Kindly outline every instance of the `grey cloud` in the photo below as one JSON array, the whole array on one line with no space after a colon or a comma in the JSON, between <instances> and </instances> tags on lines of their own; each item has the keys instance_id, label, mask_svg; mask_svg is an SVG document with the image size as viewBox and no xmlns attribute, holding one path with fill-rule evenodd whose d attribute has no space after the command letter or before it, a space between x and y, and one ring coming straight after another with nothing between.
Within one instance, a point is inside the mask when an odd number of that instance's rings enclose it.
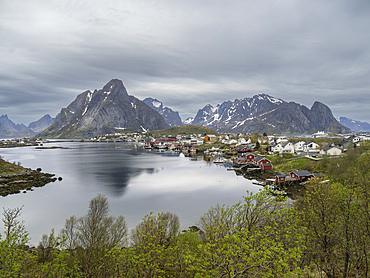
<instances>
[{"instance_id":1,"label":"grey cloud","mask_svg":"<svg viewBox=\"0 0 370 278\"><path fill-rule=\"evenodd\" d=\"M368 33L370 25L369 2L364 0L353 2L343 1L228 1L224 0L206 1L111 1L103 4L99 1L28 1L23 3L5 0L0 5L0 36L4 39L0 46L0 114L7 113L12 120L23 119L21 111L26 111L31 122L44 114L55 115L75 98L77 94L88 89L100 88L112 78L122 79L129 93L143 99L148 96L156 97L172 108L179 111L182 117L194 116L198 109L209 103L214 105L226 100L247 97L263 92L288 101L295 101L310 107L316 99L331 107L335 115L370 121L368 112L361 108L369 105L370 43Z\"/></svg>"}]
</instances>

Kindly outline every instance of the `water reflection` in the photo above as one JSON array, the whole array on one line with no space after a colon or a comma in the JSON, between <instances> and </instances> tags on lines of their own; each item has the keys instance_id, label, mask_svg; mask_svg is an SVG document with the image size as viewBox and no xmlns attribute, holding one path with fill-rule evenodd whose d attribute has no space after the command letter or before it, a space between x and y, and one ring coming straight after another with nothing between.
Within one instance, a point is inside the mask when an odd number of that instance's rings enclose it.
<instances>
[{"instance_id":1,"label":"water reflection","mask_svg":"<svg viewBox=\"0 0 370 278\"><path fill-rule=\"evenodd\" d=\"M6 160L15 161L21 161L22 165L34 169L40 167L46 172L54 173L64 179L60 182L46 185L31 192L9 196L0 199L1 207L12 208L24 205L23 218L35 244L43 233L48 233L53 227L58 231L63 227L65 220L72 215L81 216L85 214L90 200L99 194L105 194L108 198L112 215L123 215L128 223L129 228L134 228L147 213L152 212L168 211L178 214L183 229L193 225L210 207L218 204L234 204L240 200L247 190L255 192L261 187L254 185L243 177L235 175L234 171L226 171L227 164L218 166L211 162L204 161L202 156L190 158L174 153L156 153L140 150L131 145L123 143L94 143L65 142L51 144L66 148L37 150L31 147L1 150Z\"/></svg>"}]
</instances>

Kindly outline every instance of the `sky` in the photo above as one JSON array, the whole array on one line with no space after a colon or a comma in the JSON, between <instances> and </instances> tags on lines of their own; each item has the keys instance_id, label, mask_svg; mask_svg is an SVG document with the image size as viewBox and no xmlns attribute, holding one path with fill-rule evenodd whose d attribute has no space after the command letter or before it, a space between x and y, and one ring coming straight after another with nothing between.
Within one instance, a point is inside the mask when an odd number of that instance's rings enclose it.
<instances>
[{"instance_id":1,"label":"sky","mask_svg":"<svg viewBox=\"0 0 370 278\"><path fill-rule=\"evenodd\" d=\"M364 0L206 0L163 0L159 1L139 0L0 0L0 115L5 114L14 122L28 124L49 113L53 118L83 91L100 89L113 78L122 80L129 94L142 100L147 97L156 98L172 109L179 112L182 119L192 116L207 104L216 105L225 101L244 98L263 93L288 101L299 103L310 108L316 100L329 106L336 117L343 116L357 120L370 122L370 0Z\"/></svg>"}]
</instances>

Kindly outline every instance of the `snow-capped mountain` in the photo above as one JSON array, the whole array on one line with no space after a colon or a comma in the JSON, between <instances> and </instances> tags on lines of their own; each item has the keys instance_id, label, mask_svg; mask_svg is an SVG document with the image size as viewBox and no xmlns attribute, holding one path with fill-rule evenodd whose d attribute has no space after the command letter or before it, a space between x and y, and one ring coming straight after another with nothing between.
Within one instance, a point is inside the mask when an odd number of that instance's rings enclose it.
<instances>
[{"instance_id":1,"label":"snow-capped mountain","mask_svg":"<svg viewBox=\"0 0 370 278\"><path fill-rule=\"evenodd\" d=\"M44 137L64 138L79 137L93 137L102 134L113 133L119 130L151 130L164 129L169 127L161 115L143 102L135 97L128 94L121 80L113 79L104 86L102 90L86 91L78 95L74 101L66 108L63 108L51 126L38 135Z\"/></svg>"},{"instance_id":2,"label":"snow-capped mountain","mask_svg":"<svg viewBox=\"0 0 370 278\"><path fill-rule=\"evenodd\" d=\"M183 121L183 124L186 125L192 125L192 124L194 120L194 118L192 117L188 117L187 119Z\"/></svg>"},{"instance_id":3,"label":"snow-capped mountain","mask_svg":"<svg viewBox=\"0 0 370 278\"><path fill-rule=\"evenodd\" d=\"M150 98L146 98L142 101L144 102L149 106L161 114L168 125L172 126L170 127L177 126L181 126L183 125L180 117L178 112L177 111L173 111L172 109L168 107L164 107L163 103L160 101L156 99L149 97Z\"/></svg>"},{"instance_id":4,"label":"snow-capped mountain","mask_svg":"<svg viewBox=\"0 0 370 278\"><path fill-rule=\"evenodd\" d=\"M346 132L349 130L338 123L327 106L319 102L315 102L310 109L302 105L292 102L286 102L280 99L272 97L266 94L259 94L249 98L237 99L234 101L227 101L214 107L209 104L199 110L191 124L205 126L221 132L247 132L251 133L255 132L282 133L280 132L299 133L309 133L319 130L323 130L335 132Z\"/></svg>"},{"instance_id":5,"label":"snow-capped mountain","mask_svg":"<svg viewBox=\"0 0 370 278\"><path fill-rule=\"evenodd\" d=\"M339 117L338 121L339 123L355 132L370 132L370 124L366 122L359 121L353 120L349 118L343 117Z\"/></svg>"}]
</instances>

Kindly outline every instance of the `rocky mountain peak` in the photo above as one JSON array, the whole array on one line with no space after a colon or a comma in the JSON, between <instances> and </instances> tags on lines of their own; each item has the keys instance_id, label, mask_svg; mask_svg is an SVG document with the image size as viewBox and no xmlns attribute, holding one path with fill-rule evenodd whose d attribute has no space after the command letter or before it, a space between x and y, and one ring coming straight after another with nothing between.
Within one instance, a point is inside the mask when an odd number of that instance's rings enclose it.
<instances>
[{"instance_id":1,"label":"rocky mountain peak","mask_svg":"<svg viewBox=\"0 0 370 278\"><path fill-rule=\"evenodd\" d=\"M162 115L167 124L171 126L171 127L176 126L182 126L183 124L178 112L177 111L173 111L172 109L168 107L164 107L163 103L157 99L149 97L143 100L143 102L147 104L150 107Z\"/></svg>"},{"instance_id":2,"label":"rocky mountain peak","mask_svg":"<svg viewBox=\"0 0 370 278\"><path fill-rule=\"evenodd\" d=\"M47 128L54 122L55 118L53 118L48 114L47 114L43 116L43 117L36 121L29 124L28 127L28 128L32 129L35 133L38 133L46 129Z\"/></svg>"},{"instance_id":3,"label":"rocky mountain peak","mask_svg":"<svg viewBox=\"0 0 370 278\"><path fill-rule=\"evenodd\" d=\"M143 102L133 96L129 96L121 80L116 79L112 79L101 90L86 91L78 95L74 101L66 108L63 108L52 125L40 134L40 136L47 137L63 138L80 137L94 137L101 134L112 133L123 130L141 130L145 131L150 130L164 129L169 127L162 116Z\"/></svg>"},{"instance_id":4,"label":"rocky mountain peak","mask_svg":"<svg viewBox=\"0 0 370 278\"><path fill-rule=\"evenodd\" d=\"M118 95L126 97L128 96L128 94L125 87L124 86L122 81L117 79L113 79L107 83L103 88L102 90L103 94L110 95L110 94L114 95Z\"/></svg>"},{"instance_id":5,"label":"rocky mountain peak","mask_svg":"<svg viewBox=\"0 0 370 278\"><path fill-rule=\"evenodd\" d=\"M157 99L155 98L147 97L149 98L145 98L143 101L151 107L156 109L161 110L163 109L163 103Z\"/></svg>"}]
</instances>

